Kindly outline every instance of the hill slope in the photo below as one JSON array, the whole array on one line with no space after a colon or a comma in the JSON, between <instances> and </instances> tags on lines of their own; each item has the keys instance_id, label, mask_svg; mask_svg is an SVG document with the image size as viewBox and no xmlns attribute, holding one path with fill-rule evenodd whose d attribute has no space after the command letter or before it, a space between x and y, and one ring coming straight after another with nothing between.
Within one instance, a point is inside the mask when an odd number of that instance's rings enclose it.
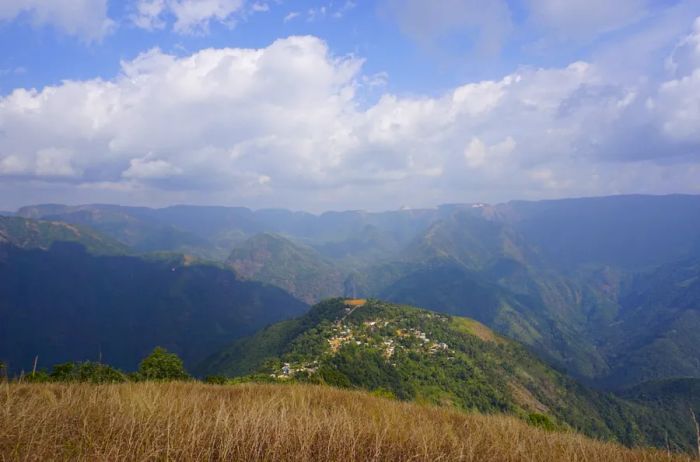
<instances>
[{"instance_id":1,"label":"hill slope","mask_svg":"<svg viewBox=\"0 0 700 462\"><path fill-rule=\"evenodd\" d=\"M140 250L178 250L224 261L233 248L259 233L275 233L289 237L299 249L282 251L279 257L240 257L239 273L280 286L309 301L340 293L354 297L375 297L471 317L510 337L524 343L544 359L589 384L612 389L622 389L646 380L689 375L700 377L694 333L700 330L697 296L692 287L682 288L670 275L683 269L683 260L700 258L700 196L621 196L530 202L517 201L499 205L447 205L434 209L371 213L356 211L326 213L319 215L283 210L251 210L243 208L178 206L158 209L96 205L84 206L34 206L17 212L25 217L41 217L89 225ZM337 273L329 264L349 275L340 288ZM638 298L642 291L647 301Z\"/></svg>"},{"instance_id":2,"label":"hill slope","mask_svg":"<svg viewBox=\"0 0 700 462\"><path fill-rule=\"evenodd\" d=\"M86 227L60 222L34 220L18 217L10 217L0 216L0 244L9 244L23 248L33 248L48 249L54 242L76 242L81 244L94 254L126 254L129 248L115 240Z\"/></svg>"},{"instance_id":3,"label":"hill slope","mask_svg":"<svg viewBox=\"0 0 700 462\"><path fill-rule=\"evenodd\" d=\"M59 242L47 249L24 249L6 244L0 245L0 357L15 371L31 369L34 357L39 355L39 365L46 367L59 362L101 358L119 368L133 370L141 358L158 344L179 353L188 365L192 365L239 337L253 332L269 323L300 314L308 307L280 289L258 283L237 280L231 271L211 265L194 264L180 256L146 259L128 256L98 256L87 253L78 243Z\"/></svg>"},{"instance_id":4,"label":"hill slope","mask_svg":"<svg viewBox=\"0 0 700 462\"><path fill-rule=\"evenodd\" d=\"M244 385L216 386L191 383L139 383L122 385L32 385L10 384L0 395L0 453L22 460L47 460L66 459L82 461L103 460L266 460L339 462L344 461L411 461L426 462L440 460L472 462L535 461L659 462L691 461L689 457L646 449L631 450L617 445L590 440L577 434L546 432L509 417L472 414L381 399L367 394L317 386Z\"/></svg>"},{"instance_id":5,"label":"hill slope","mask_svg":"<svg viewBox=\"0 0 700 462\"><path fill-rule=\"evenodd\" d=\"M577 429L593 436L616 440L629 444L664 444L656 438L659 433L649 430L663 428L678 445L689 449L688 422L678 427L653 420L651 407L624 401L613 396L590 390L548 367L517 344L499 336L475 321L373 300L346 301L337 298L318 304L301 318L271 326L249 338L241 339L203 363L198 372L237 375L256 373L282 381L290 380L368 389L400 398L487 412L506 412L528 419L540 420L554 427Z\"/></svg>"},{"instance_id":6,"label":"hill slope","mask_svg":"<svg viewBox=\"0 0 700 462\"><path fill-rule=\"evenodd\" d=\"M329 297L343 295L343 277L339 269L313 250L296 244L281 236L269 233L262 233L252 237L240 245L234 248L226 262L241 278L263 282L281 287L298 298L308 303L314 303Z\"/></svg>"},{"instance_id":7,"label":"hill slope","mask_svg":"<svg viewBox=\"0 0 700 462\"><path fill-rule=\"evenodd\" d=\"M700 247L700 200L693 196L665 197L621 197L508 204L473 208L457 207L450 216L435 223L406 248L398 262L371 267L366 278L355 278L368 283L354 285L354 296L370 296L475 318L502 333L526 344L543 357L587 383L617 389L628 387L646 380L690 375L700 377L697 348L693 333L700 329L697 257ZM666 264L650 272L659 263Z\"/></svg>"}]
</instances>

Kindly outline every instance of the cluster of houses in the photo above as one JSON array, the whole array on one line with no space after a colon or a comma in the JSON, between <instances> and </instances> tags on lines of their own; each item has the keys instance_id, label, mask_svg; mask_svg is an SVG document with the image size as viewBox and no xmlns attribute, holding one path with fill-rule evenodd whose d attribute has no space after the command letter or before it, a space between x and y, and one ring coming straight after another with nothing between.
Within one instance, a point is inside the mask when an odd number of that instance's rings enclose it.
<instances>
[{"instance_id":1,"label":"cluster of houses","mask_svg":"<svg viewBox=\"0 0 700 462\"><path fill-rule=\"evenodd\" d=\"M291 364L286 362L282 364L281 370L279 375L274 373L270 375L272 378L279 379L286 379L290 378L296 374L302 372L306 373L310 375L316 373L318 369L318 361L314 361L310 363L300 364Z\"/></svg>"},{"instance_id":2,"label":"cluster of houses","mask_svg":"<svg viewBox=\"0 0 700 462\"><path fill-rule=\"evenodd\" d=\"M366 330L373 333L377 328L386 327L391 323L387 320L372 320L364 321L362 325L365 329L356 330L341 321L340 321L333 327L333 334L328 340L331 353L337 352L343 344L352 342L358 345L372 345L370 335L363 335L362 330ZM414 328L407 329L395 329L395 336L399 338L412 337L419 340L431 354L449 350L449 346L445 343L432 341L425 333L418 329ZM397 347L402 348L393 338L386 338L378 346L384 350L384 357L388 359L394 355Z\"/></svg>"},{"instance_id":3,"label":"cluster of houses","mask_svg":"<svg viewBox=\"0 0 700 462\"><path fill-rule=\"evenodd\" d=\"M376 335L377 329L384 328L390 325L391 321L383 319L366 320L359 326L354 326L345 322L349 314L362 305L359 303L346 305L346 312L342 318L336 321L331 330L331 336L327 339L331 355L335 354L344 344L351 343L358 345L369 345L383 350L383 355L387 360L393 357L397 348L407 348L406 341L401 339L410 337L418 340L422 350L431 354L435 354L442 351L449 351L448 344L431 340L426 333L416 328L398 328L393 331L394 335L382 339L381 343L377 343ZM319 364L318 360L311 363L295 364L283 363L280 374L272 374L272 377L279 379L286 379L302 372L310 375L317 372ZM448 321L447 317L430 314L426 315L432 317L437 316L442 320ZM415 345L413 340L407 345Z\"/></svg>"}]
</instances>

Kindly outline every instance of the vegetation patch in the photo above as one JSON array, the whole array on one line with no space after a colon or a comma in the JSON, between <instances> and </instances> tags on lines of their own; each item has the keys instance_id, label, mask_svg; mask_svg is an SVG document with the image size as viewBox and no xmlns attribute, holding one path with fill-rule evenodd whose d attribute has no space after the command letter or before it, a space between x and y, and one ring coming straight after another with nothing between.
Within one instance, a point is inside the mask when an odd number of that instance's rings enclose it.
<instances>
[{"instance_id":1,"label":"vegetation patch","mask_svg":"<svg viewBox=\"0 0 700 462\"><path fill-rule=\"evenodd\" d=\"M209 385L193 382L146 382L105 385L75 384L4 384L0 393L0 460L185 460L334 461L413 461L518 462L523 461L670 462L691 461L691 457L647 449L629 449L617 444L595 441L574 433L550 431L551 423L546 416L531 414L531 424L506 416L488 416L385 399L386 393L377 390L377 397L364 393L311 385L284 385L243 384L231 386Z\"/></svg>"}]
</instances>

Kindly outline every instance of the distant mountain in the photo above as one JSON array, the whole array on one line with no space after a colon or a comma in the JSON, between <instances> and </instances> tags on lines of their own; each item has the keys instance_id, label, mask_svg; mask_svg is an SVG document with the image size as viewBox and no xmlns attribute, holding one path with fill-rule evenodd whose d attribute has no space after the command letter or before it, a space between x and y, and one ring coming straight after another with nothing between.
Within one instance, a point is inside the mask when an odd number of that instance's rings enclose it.
<instances>
[{"instance_id":1,"label":"distant mountain","mask_svg":"<svg viewBox=\"0 0 700 462\"><path fill-rule=\"evenodd\" d=\"M8 217L0 216L0 244L11 244L18 247L28 249L32 248L47 249L54 243L64 241L80 243L93 253L100 254L124 254L128 252L128 247L113 239L85 227L59 222L32 220L19 217Z\"/></svg>"},{"instance_id":2,"label":"distant mountain","mask_svg":"<svg viewBox=\"0 0 700 462\"><path fill-rule=\"evenodd\" d=\"M153 347L160 345L179 354L190 367L240 336L249 334L270 323L301 314L308 307L279 288L257 283L237 280L231 270L211 265L198 264L183 256L151 257L147 259L130 256L101 256L90 254L78 242L61 242L66 236L66 227L23 219L21 230L42 245L23 248L7 243L0 244L0 358L14 371L31 369L34 357L38 355L40 368L66 361L101 359L120 368L132 370ZM47 249L40 248L53 235L55 242ZM35 226L44 231L38 235L33 234Z\"/></svg>"},{"instance_id":3,"label":"distant mountain","mask_svg":"<svg viewBox=\"0 0 700 462\"><path fill-rule=\"evenodd\" d=\"M138 252L172 251L190 253L205 257L212 257L216 255L215 246L202 237L159 220L153 209L138 207L126 207L110 205L88 205L80 206L41 205L22 208L16 213L20 216L28 218L58 221L90 227L116 240Z\"/></svg>"},{"instance_id":4,"label":"distant mountain","mask_svg":"<svg viewBox=\"0 0 700 462\"><path fill-rule=\"evenodd\" d=\"M158 209L97 204L74 206L46 204L24 207L18 210L17 215L27 218L54 220L90 226L139 251L175 251L189 253L222 261L226 259L231 249L253 235L266 232L285 235L316 249L329 258L346 259L346 263L364 262L373 257L386 256L399 249L447 211L443 209L412 210L378 213L371 213L359 211L329 212L319 215L278 209L252 210L241 207L176 206Z\"/></svg>"},{"instance_id":5,"label":"distant mountain","mask_svg":"<svg viewBox=\"0 0 700 462\"><path fill-rule=\"evenodd\" d=\"M436 260L431 264L417 269L380 291L377 296L397 302L415 305L450 314L471 317L493 328L499 332L523 342L552 363L569 370L578 376L589 377L608 373L608 367L604 359L588 342L587 337L582 337L580 321L582 316L575 312L576 305L571 301L575 297L568 293L569 286L557 286L557 280L541 282L533 278L528 281L531 286L528 292L516 292L479 272L470 271L450 260Z\"/></svg>"},{"instance_id":6,"label":"distant mountain","mask_svg":"<svg viewBox=\"0 0 700 462\"><path fill-rule=\"evenodd\" d=\"M239 340L204 362L199 368L200 373L235 375L257 374L270 380L320 383L371 390L379 394L485 412L508 412L528 420L542 422L553 428L574 428L594 436L617 439L627 444L665 444L665 438L686 449L691 448L690 421L683 422L676 414L656 414L653 401L641 396L630 402L585 388L539 361L518 344L499 336L476 321L373 300L347 300L335 299L318 304L302 317L270 326L251 337Z\"/></svg>"},{"instance_id":7,"label":"distant mountain","mask_svg":"<svg viewBox=\"0 0 700 462\"><path fill-rule=\"evenodd\" d=\"M237 207L176 206L159 209L97 205L73 206L44 205L22 208L20 216L45 218L92 227L137 251L177 251L223 262L227 259L242 277L274 284L309 302L340 293L353 297L377 297L475 318L499 332L521 341L543 358L589 384L620 389L648 379L700 374L694 362L698 356L691 340L700 327L693 304L698 298L692 286L663 275L689 259L700 259L700 196L673 195L669 196L621 196L529 202L515 201L503 204L452 204L424 210L406 210L376 213L354 211L313 214L283 210L253 210ZM283 236L284 241L271 240L260 235Z\"/></svg>"},{"instance_id":8,"label":"distant mountain","mask_svg":"<svg viewBox=\"0 0 700 462\"><path fill-rule=\"evenodd\" d=\"M700 196L681 195L653 196L620 196L528 202L518 201L496 206L498 213L533 246L538 249L550 265L563 269L570 269L586 265L609 266L636 271L700 254Z\"/></svg>"},{"instance_id":9,"label":"distant mountain","mask_svg":"<svg viewBox=\"0 0 700 462\"><path fill-rule=\"evenodd\" d=\"M700 343L697 338L700 331L700 257L665 265L648 273L639 275L627 283L620 297L620 309L619 314L601 337L601 347L607 351L614 374L607 379L610 383L624 383L631 384L671 377L700 377Z\"/></svg>"},{"instance_id":10,"label":"distant mountain","mask_svg":"<svg viewBox=\"0 0 700 462\"><path fill-rule=\"evenodd\" d=\"M262 233L254 236L238 246L233 250L226 262L238 276L244 279L260 281L280 287L307 303L314 303L323 299L343 294L343 276L340 270L311 248L298 245L281 236L269 233Z\"/></svg>"},{"instance_id":11,"label":"distant mountain","mask_svg":"<svg viewBox=\"0 0 700 462\"><path fill-rule=\"evenodd\" d=\"M409 244L394 262L378 264L352 275L349 281L353 296L374 296L402 303L416 304L432 309L475 318L497 330L526 344L543 357L589 383L615 388L629 386L644 380L685 375L700 376L692 333L700 330L697 307L700 299L688 274L678 281L661 273L675 274L678 256L700 255L700 199L694 196L642 197L623 197L505 204L497 206L455 207L449 216L436 222ZM647 275L649 269L666 262L667 269Z\"/></svg>"}]
</instances>

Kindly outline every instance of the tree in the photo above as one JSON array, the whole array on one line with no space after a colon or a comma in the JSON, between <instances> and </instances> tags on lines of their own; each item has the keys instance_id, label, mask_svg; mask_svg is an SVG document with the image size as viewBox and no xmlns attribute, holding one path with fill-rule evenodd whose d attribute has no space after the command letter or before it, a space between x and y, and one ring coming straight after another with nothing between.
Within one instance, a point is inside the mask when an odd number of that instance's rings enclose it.
<instances>
[{"instance_id":1,"label":"tree","mask_svg":"<svg viewBox=\"0 0 700 462\"><path fill-rule=\"evenodd\" d=\"M171 353L161 347L156 347L147 357L142 360L139 366L139 377L145 380L186 380L190 378L184 367L182 360L174 353Z\"/></svg>"},{"instance_id":2,"label":"tree","mask_svg":"<svg viewBox=\"0 0 700 462\"><path fill-rule=\"evenodd\" d=\"M54 365L50 377L52 381L68 382L114 383L125 382L127 379L126 375L120 371L109 366L101 363L86 361L87 362L66 363Z\"/></svg>"}]
</instances>

